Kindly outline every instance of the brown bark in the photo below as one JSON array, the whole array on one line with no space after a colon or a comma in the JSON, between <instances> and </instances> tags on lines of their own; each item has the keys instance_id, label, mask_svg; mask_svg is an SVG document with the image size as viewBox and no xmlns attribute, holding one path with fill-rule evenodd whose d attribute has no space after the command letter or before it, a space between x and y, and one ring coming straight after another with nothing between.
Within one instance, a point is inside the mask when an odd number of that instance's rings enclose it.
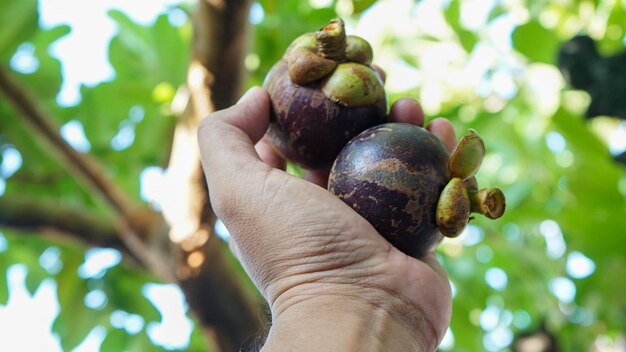
<instances>
[{"instance_id":1,"label":"brown bark","mask_svg":"<svg viewBox=\"0 0 626 352\"><path fill-rule=\"evenodd\" d=\"M247 347L263 334L261 322L266 321L264 308L258 303L258 299L250 294L242 296L242 292L247 292L241 287L242 279L233 280L233 266L229 264L225 254L223 241L211 233L205 243L192 252L186 251L186 257L189 262L196 261L199 266L196 274L192 274L180 281L180 285L184 292L188 303L205 328L213 330L213 335L221 351L230 351L247 350Z\"/></svg>"},{"instance_id":2,"label":"brown bark","mask_svg":"<svg viewBox=\"0 0 626 352\"><path fill-rule=\"evenodd\" d=\"M247 290L243 287L242 278L233 274L233 267L228 264L228 250L214 232L214 226L217 219L211 208L201 166L196 134L200 119L193 111L198 110L210 112L210 108L200 102L209 103L205 89L192 89L192 98L196 98L192 108L188 108L177 123L168 173L176 178L172 182L178 185L177 192L172 195L180 200L171 199L172 208L167 204L163 204L163 213L170 225L170 237L176 245L174 249L177 260L176 277L193 312L206 330L210 330L221 351L236 351L260 331L260 306L257 298L246 294ZM180 198L186 199L183 203Z\"/></svg>"},{"instance_id":3,"label":"brown bark","mask_svg":"<svg viewBox=\"0 0 626 352\"><path fill-rule=\"evenodd\" d=\"M201 167L196 135L200 121L214 111L233 105L241 92L244 76L243 62L247 46L249 27L248 21L249 1L234 1L200 0L193 18L194 38L187 82L189 93L189 105L177 123L169 170L183 178L181 193L191 195L186 203L188 216L178 218L180 224L164 210L165 217L170 219L171 228L178 230L172 234L180 244L180 254L183 258L177 274L188 301L200 321L206 327L212 328L221 351L233 351L242 348L243 344L254 343L256 337L261 331L265 313L257 297L243 295L242 278L234 279L232 266L228 265L223 243L214 233L216 217L211 207ZM196 228L190 228L189 224L197 224ZM184 159L175 155L186 155Z\"/></svg>"},{"instance_id":4,"label":"brown bark","mask_svg":"<svg viewBox=\"0 0 626 352\"><path fill-rule=\"evenodd\" d=\"M70 237L75 240L79 240L90 246L109 247L128 253L127 248L120 239L118 230L113 221L97 216L85 210L66 206L57 202L44 202L38 199L27 198L23 196L0 196L0 225L28 232L48 232Z\"/></svg>"},{"instance_id":5,"label":"brown bark","mask_svg":"<svg viewBox=\"0 0 626 352\"><path fill-rule=\"evenodd\" d=\"M245 54L248 48L249 33L250 27L248 19L251 0L200 0L198 9L193 20L194 36L192 58L206 68L209 73L206 84L210 90L212 103L216 110L225 108L235 103L240 95L245 73L244 66Z\"/></svg>"}]
</instances>

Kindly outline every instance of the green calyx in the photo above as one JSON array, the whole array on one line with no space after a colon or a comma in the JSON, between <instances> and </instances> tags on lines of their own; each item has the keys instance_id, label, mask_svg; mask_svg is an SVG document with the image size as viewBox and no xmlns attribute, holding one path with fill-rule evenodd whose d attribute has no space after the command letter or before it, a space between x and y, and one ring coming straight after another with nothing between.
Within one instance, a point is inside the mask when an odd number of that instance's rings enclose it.
<instances>
[{"instance_id":1,"label":"green calyx","mask_svg":"<svg viewBox=\"0 0 626 352\"><path fill-rule=\"evenodd\" d=\"M371 47L367 41L360 37L351 35L347 37L347 46L345 52L346 59L347 61L360 63L364 65L371 65L373 58L373 51Z\"/></svg>"},{"instance_id":2,"label":"green calyx","mask_svg":"<svg viewBox=\"0 0 626 352\"><path fill-rule=\"evenodd\" d=\"M340 19L334 19L318 31L304 34L294 40L286 52L284 58L288 66L289 77L294 84L305 85L318 81L323 80L323 90L327 97L340 104L349 107L369 106L376 103L385 98L382 80L376 72L370 67L373 57L373 51L368 42L357 36L346 36L344 22Z\"/></svg>"},{"instance_id":3,"label":"green calyx","mask_svg":"<svg viewBox=\"0 0 626 352\"><path fill-rule=\"evenodd\" d=\"M341 105L348 107L355 107L372 106L384 99L384 89L381 81L377 74L374 70L367 66L355 63L343 63L338 65L332 73L322 82L322 90L327 97Z\"/></svg>"},{"instance_id":4,"label":"green calyx","mask_svg":"<svg viewBox=\"0 0 626 352\"><path fill-rule=\"evenodd\" d=\"M437 205L436 216L438 228L443 235L447 237L455 237L459 235L465 227L469 220L470 208L471 205L467 189L463 184L463 180L455 176L446 186L442 192Z\"/></svg>"},{"instance_id":5,"label":"green calyx","mask_svg":"<svg viewBox=\"0 0 626 352\"><path fill-rule=\"evenodd\" d=\"M501 190L494 188L479 189L475 176L482 162L485 152L484 142L474 130L470 130L468 134L462 138L450 158L448 165L452 178L441 193L437 206L436 213L437 224L440 231L444 236L455 237L459 235L471 219L470 213L479 213L490 219L496 219L502 216L506 207L505 197Z\"/></svg>"},{"instance_id":6,"label":"green calyx","mask_svg":"<svg viewBox=\"0 0 626 352\"><path fill-rule=\"evenodd\" d=\"M448 167L453 177L459 177L463 179L467 179L473 177L479 169L485 154L485 148L483 140L474 130L470 129L468 134L461 139L452 154L449 160Z\"/></svg>"},{"instance_id":7,"label":"green calyx","mask_svg":"<svg viewBox=\"0 0 626 352\"><path fill-rule=\"evenodd\" d=\"M471 205L471 211L482 214L483 215L490 219L497 219L503 215L506 206L504 194L499 188L488 188L475 191L469 191L468 193Z\"/></svg>"}]
</instances>

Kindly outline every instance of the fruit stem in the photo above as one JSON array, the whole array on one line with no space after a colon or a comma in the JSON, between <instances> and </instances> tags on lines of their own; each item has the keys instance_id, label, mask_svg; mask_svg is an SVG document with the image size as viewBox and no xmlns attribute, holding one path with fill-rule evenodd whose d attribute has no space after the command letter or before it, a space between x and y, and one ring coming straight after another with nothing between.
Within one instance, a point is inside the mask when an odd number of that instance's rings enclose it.
<instances>
[{"instance_id":1,"label":"fruit stem","mask_svg":"<svg viewBox=\"0 0 626 352\"><path fill-rule=\"evenodd\" d=\"M325 58L337 61L345 61L345 53L347 45L347 41L345 31L344 22L341 18L337 18L330 21L330 23L316 32L316 36L318 48L318 54Z\"/></svg>"},{"instance_id":2,"label":"fruit stem","mask_svg":"<svg viewBox=\"0 0 626 352\"><path fill-rule=\"evenodd\" d=\"M469 190L468 194L470 201L470 208L471 212L478 213L483 215L490 219L497 219L503 215L506 205L504 196L501 190L497 188L485 188L487 189L475 190Z\"/></svg>"}]
</instances>

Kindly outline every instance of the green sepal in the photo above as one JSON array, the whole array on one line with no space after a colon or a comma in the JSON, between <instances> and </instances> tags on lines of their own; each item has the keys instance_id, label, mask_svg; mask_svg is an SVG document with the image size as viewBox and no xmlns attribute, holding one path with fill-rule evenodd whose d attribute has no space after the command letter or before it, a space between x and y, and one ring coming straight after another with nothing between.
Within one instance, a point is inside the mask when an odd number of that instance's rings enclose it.
<instances>
[{"instance_id":1,"label":"green sepal","mask_svg":"<svg viewBox=\"0 0 626 352\"><path fill-rule=\"evenodd\" d=\"M456 237L461 233L469 221L470 207L470 201L467 189L461 178L456 177L451 179L442 192L438 201L436 212L437 225L440 232L447 237Z\"/></svg>"}]
</instances>

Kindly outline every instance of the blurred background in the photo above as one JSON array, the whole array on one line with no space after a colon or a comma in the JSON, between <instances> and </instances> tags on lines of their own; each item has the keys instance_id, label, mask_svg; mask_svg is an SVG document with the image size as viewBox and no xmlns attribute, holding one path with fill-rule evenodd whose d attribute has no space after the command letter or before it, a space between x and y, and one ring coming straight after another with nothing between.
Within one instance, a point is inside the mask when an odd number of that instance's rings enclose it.
<instances>
[{"instance_id":1,"label":"blurred background","mask_svg":"<svg viewBox=\"0 0 626 352\"><path fill-rule=\"evenodd\" d=\"M228 232L212 213L201 174L195 138L199 120L214 110L232 105L247 87L261 84L266 73L297 35L316 30L338 15L345 20L347 33L362 36L374 47L374 63L386 70L388 100L414 96L422 103L428 120L441 116L451 120L459 136L472 127L484 138L488 152L477 178L481 184L502 188L507 198L507 213L496 222L477 217L457 239L445 239L437 251L453 287L453 318L441 347L441 351L626 351L626 153L626 0L310 0L306 1L186 0L22 0L0 1L0 251L0 351L230 351L260 344L268 324L267 308L227 248Z\"/></svg>"}]
</instances>

